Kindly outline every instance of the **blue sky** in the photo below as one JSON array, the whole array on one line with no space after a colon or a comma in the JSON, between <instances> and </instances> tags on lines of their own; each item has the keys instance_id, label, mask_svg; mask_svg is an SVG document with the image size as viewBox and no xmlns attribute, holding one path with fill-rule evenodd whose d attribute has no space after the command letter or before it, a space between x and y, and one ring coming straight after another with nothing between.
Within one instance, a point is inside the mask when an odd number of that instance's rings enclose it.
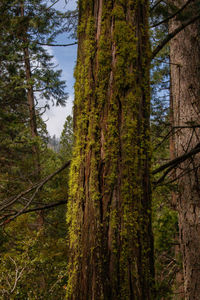
<instances>
[{"instance_id":1,"label":"blue sky","mask_svg":"<svg viewBox=\"0 0 200 300\"><path fill-rule=\"evenodd\" d=\"M46 121L48 131L51 136L55 134L58 138L62 131L65 120L68 115L72 114L72 110L74 95L73 87L74 85L74 79L73 75L76 59L77 50L77 46L63 47L48 47L49 53L54 56L53 62L58 65L58 69L62 69L62 79L66 81L67 89L65 90L69 93L69 97L65 108L52 106L50 110L46 111L42 118ZM73 9L76 7L76 0L71 0L67 1L67 6L64 0L59 0L54 7L62 11ZM58 37L58 43L67 43L71 41L67 40L66 34L62 34L62 35Z\"/></svg>"}]
</instances>

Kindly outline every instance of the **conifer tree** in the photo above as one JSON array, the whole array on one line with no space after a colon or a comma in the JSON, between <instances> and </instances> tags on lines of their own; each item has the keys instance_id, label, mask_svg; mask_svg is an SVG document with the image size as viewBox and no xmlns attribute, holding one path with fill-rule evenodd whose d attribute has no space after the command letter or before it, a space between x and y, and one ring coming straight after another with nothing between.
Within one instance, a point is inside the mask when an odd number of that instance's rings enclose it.
<instances>
[{"instance_id":1,"label":"conifer tree","mask_svg":"<svg viewBox=\"0 0 200 300\"><path fill-rule=\"evenodd\" d=\"M200 149L200 133L199 129L200 111L200 80L199 82L200 74L199 69L200 59L200 34L199 27L200 23L199 20L189 26L176 36L170 43L171 71L171 89L172 93L171 97L172 117L173 139L172 156L177 157L189 152L196 147ZM185 161L176 168L174 175L177 179L178 187L178 191L176 195L176 204L179 217L179 227L180 247L182 255L183 263L184 291L184 299L199 299L200 289L200 270L199 266L200 246L200 225L199 216L200 212L199 208L200 194L199 186L200 172L199 153ZM175 30L184 21L199 13L199 1L192 1L184 13L170 22L170 31ZM174 1L179 9L189 1Z\"/></svg>"},{"instance_id":2,"label":"conifer tree","mask_svg":"<svg viewBox=\"0 0 200 300\"><path fill-rule=\"evenodd\" d=\"M52 57L47 50L42 47L40 43L53 40L56 31L60 28L63 17L61 13L48 6L41 1L14 1L10 0L1 2L0 9L1 15L0 26L2 30L2 37L0 43L1 60L0 61L1 68L0 81L1 90L0 94L1 106L1 120L3 125L1 135L7 137L7 144L5 139L1 139L1 152L5 143L5 162L12 152L16 163L13 162L13 168L17 168L21 164L17 154L18 148L23 153L29 151L29 160L35 165L30 167L28 163L26 169L27 179L22 182L30 182L39 180L40 166L40 149L43 142L38 133L40 130L42 112L49 107L51 102L57 105L64 105L66 101L67 95L65 88L65 83L61 79L61 70L56 70L52 61ZM30 151L32 147L32 156ZM24 189L23 183L21 188Z\"/></svg>"},{"instance_id":3,"label":"conifer tree","mask_svg":"<svg viewBox=\"0 0 200 300\"><path fill-rule=\"evenodd\" d=\"M151 227L151 198L149 174L150 160L149 119L149 71L150 53L148 31L148 1L93 1L85 0L79 2L79 19L78 36L79 44L77 65L75 72L76 82L75 86L74 125L75 142L70 175L70 198L68 208L69 236L70 249L69 254L67 299L152 299L153 272L153 247Z\"/></svg>"},{"instance_id":4,"label":"conifer tree","mask_svg":"<svg viewBox=\"0 0 200 300\"><path fill-rule=\"evenodd\" d=\"M61 158L64 162L67 160L66 158L70 159L72 155L73 139L73 121L72 116L68 115L65 122L62 133L61 132L60 145L60 154Z\"/></svg>"}]
</instances>

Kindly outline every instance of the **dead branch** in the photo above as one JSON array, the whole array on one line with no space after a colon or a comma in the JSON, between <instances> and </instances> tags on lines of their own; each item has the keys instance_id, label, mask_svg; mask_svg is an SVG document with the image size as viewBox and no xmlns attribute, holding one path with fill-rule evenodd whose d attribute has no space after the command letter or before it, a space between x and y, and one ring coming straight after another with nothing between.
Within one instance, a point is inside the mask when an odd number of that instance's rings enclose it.
<instances>
[{"instance_id":1,"label":"dead branch","mask_svg":"<svg viewBox=\"0 0 200 300\"><path fill-rule=\"evenodd\" d=\"M65 47L72 46L77 44L77 42L65 44L57 44L45 43L35 42L39 45L44 46L59 47Z\"/></svg>"},{"instance_id":2,"label":"dead branch","mask_svg":"<svg viewBox=\"0 0 200 300\"><path fill-rule=\"evenodd\" d=\"M173 18L182 12L188 5L189 4L191 4L189 3L195 0L188 0L184 5L173 14L168 16L167 18L151 26L153 28L158 26L169 21L169 20Z\"/></svg>"},{"instance_id":3,"label":"dead branch","mask_svg":"<svg viewBox=\"0 0 200 300\"><path fill-rule=\"evenodd\" d=\"M9 207L15 203L24 196L29 193L33 191L34 191L32 195L25 205L21 210L17 212L13 215L13 213L10 213L11 218L8 219L8 214L7 214L3 216L4 220L6 217L6 220L1 223L0 222L0 226L10 222L11 221L17 217L22 214L26 211L28 212L27 209L31 204L33 200L37 194L42 188L45 184L58 174L68 167L69 167L70 163L70 161L69 161L66 163L60 168L53 173L49 175L40 182L32 186L28 189L27 190L22 192L9 202L7 201L0 207L0 211L4 211ZM54 204L49 204L50 207L54 207L58 205L59 204L52 203ZM36 208L36 210L41 210L41 208L39 209ZM42 207L42 209L48 209L43 207Z\"/></svg>"},{"instance_id":4,"label":"dead branch","mask_svg":"<svg viewBox=\"0 0 200 300\"><path fill-rule=\"evenodd\" d=\"M162 171L166 170L164 173L157 181L153 182L155 186L156 185L160 184L171 171L183 162L192 157L200 152L200 143L198 143L193 149L185 154L182 155L172 160L156 169L151 173L154 175ZM177 179L173 180L174 181Z\"/></svg>"},{"instance_id":5,"label":"dead branch","mask_svg":"<svg viewBox=\"0 0 200 300\"><path fill-rule=\"evenodd\" d=\"M186 22L182 24L178 27L172 32L166 36L166 37L152 52L151 59L153 59L163 48L166 44L180 32L188 26L195 22L196 21L200 18L200 15L196 15L196 16L192 18Z\"/></svg>"},{"instance_id":6,"label":"dead branch","mask_svg":"<svg viewBox=\"0 0 200 300\"><path fill-rule=\"evenodd\" d=\"M187 153L180 156L172 160L165 164L154 170L153 170L152 174L154 175L162 171L163 171L168 168L173 166L174 167L178 166L178 165L186 160L192 156L200 152L200 143L198 143L192 150Z\"/></svg>"}]
</instances>

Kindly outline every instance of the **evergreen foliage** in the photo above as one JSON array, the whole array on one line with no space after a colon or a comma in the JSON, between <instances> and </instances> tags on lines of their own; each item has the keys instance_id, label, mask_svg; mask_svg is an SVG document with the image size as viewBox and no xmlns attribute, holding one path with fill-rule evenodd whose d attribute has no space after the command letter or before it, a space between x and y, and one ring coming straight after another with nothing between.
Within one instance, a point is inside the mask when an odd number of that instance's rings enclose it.
<instances>
[{"instance_id":1,"label":"evergreen foliage","mask_svg":"<svg viewBox=\"0 0 200 300\"><path fill-rule=\"evenodd\" d=\"M0 221L8 220L7 228L1 227L0 242L1 261L0 266L0 299L62 299L65 293L66 275L65 271L66 265L66 232L65 217L66 211L62 205L54 211L47 211L22 215L14 223L9 223L10 218L25 207L29 200L29 195L21 198L17 201L13 201L17 195L36 183L41 179L36 176L33 153L33 144L38 146L40 158L40 178L47 176L61 166L63 162L55 152L47 148L48 138L46 126L41 117L44 110L50 108L50 102L56 105L65 105L67 97L65 82L61 80L61 71L56 69L48 50L39 44L53 42L62 25L64 18L64 14L52 8L42 1L6 1L2 0L0 6L1 19L0 26L2 34L0 44L0 64L1 68L0 79L0 205L1 212ZM34 198L29 209L66 199L67 191L66 179L67 175L67 170L63 176L58 176L41 191L39 196ZM29 88L33 88L36 114L36 118L38 136L33 138L30 131L30 118L27 99L27 92ZM25 48L29 50L29 61L31 69L31 76L27 81L24 52ZM65 158L69 160L70 147L68 143ZM22 5L24 10L24 17L21 12Z\"/></svg>"},{"instance_id":2,"label":"evergreen foliage","mask_svg":"<svg viewBox=\"0 0 200 300\"><path fill-rule=\"evenodd\" d=\"M133 32L134 26L127 25L125 17L126 1L116 1L116 5L113 9L110 1L104 1L101 35L96 49L95 27L97 22L92 13L94 1L80 1L79 10L63 12L54 9L53 1L31 0L0 0L0 27L1 31L0 50L0 221L4 226L0 226L0 298L5 300L16 299L64 299L67 291L69 299L74 292L74 279L79 277L78 263L86 251L92 236L85 240L79 237L82 229L80 221L83 217L79 211L83 208L86 195L81 179L89 173L88 188L93 205L92 209L102 217L102 208L96 209L101 201L100 179L107 183L104 192L108 200L111 194L116 196L120 184L125 201L122 208L114 204L108 204L103 225L106 227L110 220L109 230L103 232L102 225L91 218L92 210L86 216L96 231L97 247L93 246L89 249L91 253L90 266L96 254L96 269L100 270L97 277L99 283L101 275L108 273L104 263L109 259L105 252L106 247L100 248L108 231L113 255L112 265L114 270L110 277L118 297L129 299L130 272L137 272L136 264L130 269L127 264L139 249L144 247L142 254L150 252L153 248L146 247L147 239L141 240L139 224L146 226L145 220L150 218L151 211L149 205L142 216L141 201L136 207L131 203L127 182L131 182L133 199L142 199L143 191L139 175L144 166L145 150L152 155L152 170L170 160L169 144L172 137L170 103L170 68L169 45L165 46L151 62L150 78L151 84L151 104L150 131L148 125L136 118L142 96L149 100L148 81L148 71L144 66L151 53L148 43L141 63L142 80L133 68L140 63L137 59L138 39ZM174 299L174 295L177 291L176 275L182 268L182 259L177 250L179 232L176 210L171 196L178 190L172 174L161 181L164 172L152 176L152 218L154 238L155 270L155 299ZM75 86L76 99L74 110L75 146L74 144L73 121L71 116L67 116L60 139L49 136L41 114L52 105L64 106L67 99L66 86L61 73L55 65L46 45L56 44L56 37L63 32L70 38L76 39L78 18L79 13L78 35L80 39L80 47L75 76L77 80ZM168 36L168 24L173 16L181 23L191 19L191 7L181 10L173 2L159 1L151 1L149 21L151 26L149 30L152 49L156 48ZM17 195L38 183L42 179L53 173L69 160L72 160L71 176L67 168L44 185L34 197L34 189L15 201ZM30 128L30 115L27 98L29 89L33 90L37 137L33 137ZM40 173L36 173L34 151L37 147L39 155ZM71 250L76 250L68 265L70 254L66 242L71 237ZM119 173L119 166L124 163L122 180L116 184ZM47 205L69 201L67 211L66 204L46 209ZM117 266L117 250L123 249L119 264ZM115 79L110 93L111 81L109 76L111 70ZM30 77L26 72L26 58L30 65ZM9 220L21 210L22 214L12 222ZM145 109L146 121L149 117L149 102ZM111 40L116 51L115 55L111 55ZM146 280L152 283L149 273L145 271ZM145 270L147 259L143 257L143 267L141 272ZM105 108L106 98L110 92L109 105ZM140 38L145 35L147 28L143 27ZM112 33L109 27L115 19ZM86 160L92 168L86 170ZM91 84L91 78L96 85L95 90ZM118 159L123 147L123 158ZM106 163L105 176L101 175ZM118 227L122 219L122 230ZM132 242L137 235L138 242ZM113 56L117 62L113 66ZM121 138L121 148L117 147ZM139 125L142 132L138 135ZM104 118L100 115L104 109ZM71 197L68 201L69 188ZM69 228L66 223L66 212ZM130 244L135 246L134 252ZM27 214L28 209L34 210ZM121 276L120 283L116 280ZM199 3L196 7L199 13ZM124 110L121 116L119 110ZM136 159L140 153L141 159Z\"/></svg>"}]
</instances>

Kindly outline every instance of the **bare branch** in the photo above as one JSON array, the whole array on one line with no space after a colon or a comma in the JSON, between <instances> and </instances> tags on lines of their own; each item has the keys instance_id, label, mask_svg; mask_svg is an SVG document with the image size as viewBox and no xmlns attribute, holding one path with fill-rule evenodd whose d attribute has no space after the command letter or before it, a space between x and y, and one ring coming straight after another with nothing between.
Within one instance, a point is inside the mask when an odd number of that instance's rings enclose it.
<instances>
[{"instance_id":1,"label":"bare branch","mask_svg":"<svg viewBox=\"0 0 200 300\"><path fill-rule=\"evenodd\" d=\"M200 143L198 143L192 150L187 153L180 156L172 160L156 169L151 173L154 175L161 172L162 171L166 170L165 169L173 167L174 168L178 165L186 160L192 156L200 152Z\"/></svg>"},{"instance_id":2,"label":"bare branch","mask_svg":"<svg viewBox=\"0 0 200 300\"><path fill-rule=\"evenodd\" d=\"M172 32L166 36L166 37L152 52L151 60L152 59L163 49L163 48L166 44L180 32L188 26L195 22L196 21L200 18L200 15L198 15L194 17L183 24L182 24L178 27Z\"/></svg>"},{"instance_id":3,"label":"bare branch","mask_svg":"<svg viewBox=\"0 0 200 300\"><path fill-rule=\"evenodd\" d=\"M63 166L53 173L48 176L40 182L34 185L25 191L22 192L9 202L1 206L0 210L2 211L6 209L16 202L18 200L27 194L32 191L35 191L27 202L25 206L19 211L13 215L12 216L10 219L7 219L8 215L4 216L6 217L6 221L0 223L0 225L3 225L10 222L10 221L14 219L26 211L26 210L30 205L38 192L42 189L43 186L55 176L61 172L68 167L69 167L70 163L70 161L69 161L63 165Z\"/></svg>"},{"instance_id":4,"label":"bare branch","mask_svg":"<svg viewBox=\"0 0 200 300\"><path fill-rule=\"evenodd\" d=\"M162 2L164 1L162 0L158 0L150 10L151 12Z\"/></svg>"},{"instance_id":5,"label":"bare branch","mask_svg":"<svg viewBox=\"0 0 200 300\"><path fill-rule=\"evenodd\" d=\"M25 267L21 268L21 270L19 269L15 260L10 256L8 256L8 257L14 265L15 267L15 277L14 282L12 287L11 284L9 281L10 279L12 282L12 278L10 274L8 274L8 276L7 280L6 280L10 290L9 292L7 291L6 290L7 294L11 295L15 290L18 282L22 275L25 269ZM5 290L4 291L5 293Z\"/></svg>"},{"instance_id":6,"label":"bare branch","mask_svg":"<svg viewBox=\"0 0 200 300\"><path fill-rule=\"evenodd\" d=\"M152 172L152 174L155 174L160 172L166 170L162 176L156 181L155 181L152 183L156 186L162 182L163 182L165 178L174 168L178 167L179 164L190 158L192 159L192 157L196 154L200 152L200 143L198 143L192 150L185 154L176 158L177 159L172 160L169 162L163 165ZM178 177L169 182L170 184L178 179ZM191 170L190 168L188 171L189 173ZM191 163L190 161L189 164ZM195 169L191 169L193 170ZM189 168L189 165L188 166Z\"/></svg>"},{"instance_id":7,"label":"bare branch","mask_svg":"<svg viewBox=\"0 0 200 300\"><path fill-rule=\"evenodd\" d=\"M32 212L44 210L54 208L61 205L67 204L67 200L61 200L61 201L48 204L43 206L30 209L26 210L24 210L24 211L20 213L21 214L19 215L28 213Z\"/></svg>"},{"instance_id":8,"label":"bare branch","mask_svg":"<svg viewBox=\"0 0 200 300\"><path fill-rule=\"evenodd\" d=\"M195 1L193 0L188 0L184 5L173 14L169 16L165 19L157 23L150 27L152 28L156 27L162 24L167 22L171 19L178 15L179 14L187 7L190 2Z\"/></svg>"},{"instance_id":9,"label":"bare branch","mask_svg":"<svg viewBox=\"0 0 200 300\"><path fill-rule=\"evenodd\" d=\"M174 178L164 183L161 183L164 181L165 177L164 178L161 177L158 181L154 181L153 183L154 187L154 189L158 187L158 186L169 185L173 184L175 182L180 179L187 174L191 173L189 172L193 172L196 171L194 170L199 168L200 167L196 167L195 169L193 168L189 168L190 162L187 167L186 167L184 171L180 172L182 173L180 174ZM161 178L163 179L161 181Z\"/></svg>"},{"instance_id":10,"label":"bare branch","mask_svg":"<svg viewBox=\"0 0 200 300\"><path fill-rule=\"evenodd\" d=\"M200 125L189 125L191 126L187 125L189 126L183 125L182 126L180 125L178 126L173 126L173 128L178 129L186 129L191 128L195 129L196 128L200 128Z\"/></svg>"},{"instance_id":11,"label":"bare branch","mask_svg":"<svg viewBox=\"0 0 200 300\"><path fill-rule=\"evenodd\" d=\"M35 42L38 44L44 46L60 47L65 47L72 46L77 44L77 42L66 44L57 44L45 43Z\"/></svg>"},{"instance_id":12,"label":"bare branch","mask_svg":"<svg viewBox=\"0 0 200 300\"><path fill-rule=\"evenodd\" d=\"M58 2L60 1L58 0L56 0L56 1L52 3L49 7L46 8L46 10L48 10L52 7Z\"/></svg>"}]
</instances>

